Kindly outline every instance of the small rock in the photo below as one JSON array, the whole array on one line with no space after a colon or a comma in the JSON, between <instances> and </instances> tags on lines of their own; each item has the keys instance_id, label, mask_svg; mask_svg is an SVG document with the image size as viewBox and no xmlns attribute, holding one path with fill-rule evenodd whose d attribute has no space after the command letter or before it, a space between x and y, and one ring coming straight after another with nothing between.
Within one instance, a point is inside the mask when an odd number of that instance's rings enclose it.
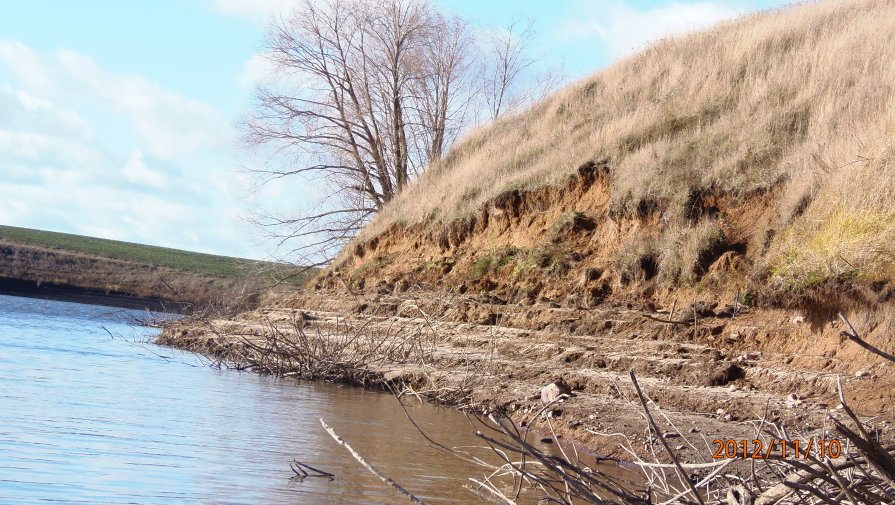
<instances>
[{"instance_id":1,"label":"small rock","mask_svg":"<svg viewBox=\"0 0 895 505\"><path fill-rule=\"evenodd\" d=\"M545 405L554 401L562 395L567 395L571 393L571 387L561 379L558 380L541 388L541 400Z\"/></svg>"},{"instance_id":2,"label":"small rock","mask_svg":"<svg viewBox=\"0 0 895 505\"><path fill-rule=\"evenodd\" d=\"M695 427L688 429L688 432L692 434L695 433L699 433L699 429Z\"/></svg>"},{"instance_id":3,"label":"small rock","mask_svg":"<svg viewBox=\"0 0 895 505\"><path fill-rule=\"evenodd\" d=\"M755 500L754 494L742 484L738 484L730 488L727 493L727 503L731 505L745 505L752 504Z\"/></svg>"},{"instance_id":4,"label":"small rock","mask_svg":"<svg viewBox=\"0 0 895 505\"><path fill-rule=\"evenodd\" d=\"M742 362L753 361L761 357L761 352L755 351L751 351L746 353L739 357L737 361Z\"/></svg>"},{"instance_id":5,"label":"small rock","mask_svg":"<svg viewBox=\"0 0 895 505\"><path fill-rule=\"evenodd\" d=\"M791 323L795 325L802 324L806 322L806 318L804 316L798 315L800 316L796 316L791 319Z\"/></svg>"},{"instance_id":6,"label":"small rock","mask_svg":"<svg viewBox=\"0 0 895 505\"><path fill-rule=\"evenodd\" d=\"M680 451L686 448L685 447L684 445L680 445L676 447L675 450Z\"/></svg>"},{"instance_id":7,"label":"small rock","mask_svg":"<svg viewBox=\"0 0 895 505\"><path fill-rule=\"evenodd\" d=\"M720 408L716 410L716 414L720 416L722 416L727 412L723 409Z\"/></svg>"},{"instance_id":8,"label":"small rock","mask_svg":"<svg viewBox=\"0 0 895 505\"><path fill-rule=\"evenodd\" d=\"M552 444L553 442L552 438L546 437L539 440L543 443L548 444Z\"/></svg>"},{"instance_id":9,"label":"small rock","mask_svg":"<svg viewBox=\"0 0 895 505\"><path fill-rule=\"evenodd\" d=\"M865 370L860 370L855 374L856 378L862 378L868 376L869 374L870 373Z\"/></svg>"},{"instance_id":10,"label":"small rock","mask_svg":"<svg viewBox=\"0 0 895 505\"><path fill-rule=\"evenodd\" d=\"M734 385L730 385L727 389L728 393L734 393L738 391L740 391L740 389L738 386Z\"/></svg>"},{"instance_id":11,"label":"small rock","mask_svg":"<svg viewBox=\"0 0 895 505\"><path fill-rule=\"evenodd\" d=\"M785 402L786 407L791 409L799 406L803 404L803 402L795 393L788 395L788 396Z\"/></svg>"},{"instance_id":12,"label":"small rock","mask_svg":"<svg viewBox=\"0 0 895 505\"><path fill-rule=\"evenodd\" d=\"M663 435L663 438L667 440L680 437L681 436L677 433L673 432L668 432Z\"/></svg>"},{"instance_id":13,"label":"small rock","mask_svg":"<svg viewBox=\"0 0 895 505\"><path fill-rule=\"evenodd\" d=\"M680 313L687 318L693 318L694 314L700 317L711 317L715 316L714 310L717 306L717 303L713 303L701 301L698 301L691 304Z\"/></svg>"},{"instance_id":14,"label":"small rock","mask_svg":"<svg viewBox=\"0 0 895 505\"><path fill-rule=\"evenodd\" d=\"M700 374L700 381L701 385L710 386L724 386L733 381L741 378L745 376L745 371L738 365L734 363L721 361L713 364L709 370Z\"/></svg>"},{"instance_id":15,"label":"small rock","mask_svg":"<svg viewBox=\"0 0 895 505\"><path fill-rule=\"evenodd\" d=\"M715 316L719 318L732 318L738 312L738 308L732 305L726 305L715 312Z\"/></svg>"}]
</instances>

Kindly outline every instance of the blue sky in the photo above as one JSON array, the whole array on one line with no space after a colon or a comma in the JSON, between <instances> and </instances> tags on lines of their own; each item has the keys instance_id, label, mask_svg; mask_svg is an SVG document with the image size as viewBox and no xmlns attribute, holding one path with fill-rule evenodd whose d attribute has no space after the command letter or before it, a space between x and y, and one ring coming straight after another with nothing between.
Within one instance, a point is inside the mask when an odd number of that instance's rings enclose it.
<instances>
[{"instance_id":1,"label":"blue sky","mask_svg":"<svg viewBox=\"0 0 895 505\"><path fill-rule=\"evenodd\" d=\"M312 184L299 181L257 189L240 169L253 163L237 146L235 123L251 103L252 89L265 70L258 55L268 17L289 7L289 0L82 0L31 0L4 3L0 24L0 224L40 228L236 256L267 258L270 247L244 218L258 205L282 209L306 207L314 198ZM655 38L698 28L749 11L785 5L786 0L591 0L517 1L437 0L441 6L470 18L484 28L502 25L514 18L532 18L544 64L563 64L570 79L581 77L632 53Z\"/></svg>"}]
</instances>

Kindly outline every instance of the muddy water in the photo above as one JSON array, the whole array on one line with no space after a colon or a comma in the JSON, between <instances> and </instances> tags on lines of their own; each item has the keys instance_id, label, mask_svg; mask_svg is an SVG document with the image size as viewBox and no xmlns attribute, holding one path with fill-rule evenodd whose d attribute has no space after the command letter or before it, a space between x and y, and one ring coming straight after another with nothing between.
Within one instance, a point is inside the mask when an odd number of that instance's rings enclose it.
<instances>
[{"instance_id":1,"label":"muddy water","mask_svg":"<svg viewBox=\"0 0 895 505\"><path fill-rule=\"evenodd\" d=\"M390 395L322 384L304 383L210 368L197 357L144 343L155 330L128 325L127 317L140 313L105 307L0 295L0 503L226 503L355 504L408 502L362 468L324 432L317 419L323 418L370 462L430 503L479 503L478 497L463 489L471 476L482 476L482 470L427 446ZM430 436L449 446L479 445L465 416L451 410L419 404L410 407L411 414ZM336 479L312 478L296 481L288 464L294 459L334 474Z\"/></svg>"}]
</instances>

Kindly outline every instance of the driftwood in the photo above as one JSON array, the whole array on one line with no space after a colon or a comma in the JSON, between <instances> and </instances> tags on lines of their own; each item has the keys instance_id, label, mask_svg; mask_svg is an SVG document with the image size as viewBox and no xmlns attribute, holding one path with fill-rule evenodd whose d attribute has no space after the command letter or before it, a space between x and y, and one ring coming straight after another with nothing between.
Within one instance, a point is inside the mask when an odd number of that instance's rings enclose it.
<instances>
[{"instance_id":1,"label":"driftwood","mask_svg":"<svg viewBox=\"0 0 895 505\"><path fill-rule=\"evenodd\" d=\"M323 471L311 466L293 459L289 466L295 474L295 476L291 478L301 480L310 477L319 477L328 478L334 481L335 475L331 473Z\"/></svg>"},{"instance_id":2,"label":"driftwood","mask_svg":"<svg viewBox=\"0 0 895 505\"><path fill-rule=\"evenodd\" d=\"M646 397L633 373L631 379L638 398L629 398L619 391L635 407L638 402L645 415L650 432L657 436L648 437L647 444L655 459L657 453L653 447L661 444L673 463L642 461L628 439L626 449L641 470L647 483L649 495L645 500L634 493L641 485L631 483L615 491L612 501L625 504L648 503L667 505L682 503L715 503L731 505L850 504L872 505L895 502L895 461L891 448L885 448L871 437L864 425L847 404L840 383L840 399L843 411L856 427L850 428L833 417L834 428L850 442L838 459L819 458L803 447L798 457L786 458L776 455L759 460L746 461L741 457L706 463L682 464L663 437L654 410L671 422L665 414ZM504 437L489 437L477 432L510 467L543 492L546 502L568 505L579 503L608 503L596 492L607 490L592 479L606 479L599 470L585 467L580 461L572 462L562 451L563 457L549 455L530 445L509 420L501 421L491 414L490 418ZM785 428L770 422L767 409L761 419L757 420L756 437L763 436L778 440L792 440ZM483 480L473 480L485 494L479 494L498 503L515 505L515 499L502 492L491 480L493 474ZM712 469L697 482L687 474L687 470ZM506 456L512 453L518 454L523 462L527 459L538 469L528 468ZM676 473L684 489L676 489L672 484ZM741 472L726 473L738 466ZM672 428L681 436L681 431L672 424ZM592 433L603 435L587 428Z\"/></svg>"},{"instance_id":3,"label":"driftwood","mask_svg":"<svg viewBox=\"0 0 895 505\"><path fill-rule=\"evenodd\" d=\"M389 477L365 461L362 456L358 453L346 442L321 418L319 421L322 426L327 432L337 443L345 448L352 456L357 461L365 468L376 476L385 483L409 499L413 503L420 505L425 505L425 503L402 487Z\"/></svg>"}]
</instances>

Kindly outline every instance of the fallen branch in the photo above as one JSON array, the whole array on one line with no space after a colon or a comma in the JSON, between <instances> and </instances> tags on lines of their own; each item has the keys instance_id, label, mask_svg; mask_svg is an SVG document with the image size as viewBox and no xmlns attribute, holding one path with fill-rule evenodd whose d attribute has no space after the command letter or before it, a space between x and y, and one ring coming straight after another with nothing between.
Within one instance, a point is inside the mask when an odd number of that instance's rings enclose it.
<instances>
[{"instance_id":1,"label":"fallen branch","mask_svg":"<svg viewBox=\"0 0 895 505\"><path fill-rule=\"evenodd\" d=\"M648 314L643 314L643 316L649 319L659 322L676 325L678 324L687 325L692 325L696 324L696 320L690 320L686 321L680 320L664 319Z\"/></svg>"},{"instance_id":2,"label":"fallen branch","mask_svg":"<svg viewBox=\"0 0 895 505\"><path fill-rule=\"evenodd\" d=\"M837 376L840 403L846 413L857 426L859 433L853 431L833 417L832 420L839 431L849 439L866 457L868 462L889 485L895 488L895 458L879 444L874 441L852 409L846 403L844 391L840 380Z\"/></svg>"},{"instance_id":3,"label":"fallen branch","mask_svg":"<svg viewBox=\"0 0 895 505\"><path fill-rule=\"evenodd\" d=\"M633 369L629 374L641 403L649 424L655 433L658 439L665 449L674 464L682 483L688 485L691 493L700 504L705 505L701 496L694 485L689 476L683 468L672 450L665 439L662 432L658 427L650 412L644 395L637 380Z\"/></svg>"},{"instance_id":4,"label":"fallen branch","mask_svg":"<svg viewBox=\"0 0 895 505\"><path fill-rule=\"evenodd\" d=\"M331 473L323 471L294 459L290 464L290 467L295 474L293 479L297 478L302 480L308 477L321 477L328 478L334 481L335 475Z\"/></svg>"},{"instance_id":5,"label":"fallen branch","mask_svg":"<svg viewBox=\"0 0 895 505\"><path fill-rule=\"evenodd\" d=\"M337 443L345 448L359 463L385 483L393 488L408 498L414 503L418 505L425 505L425 503L399 485L389 477L365 461L359 453L358 453L346 442L330 427L329 427L321 417L319 421L322 426L327 432Z\"/></svg>"},{"instance_id":6,"label":"fallen branch","mask_svg":"<svg viewBox=\"0 0 895 505\"><path fill-rule=\"evenodd\" d=\"M851 323L840 311L837 316L849 327L849 331L843 331L841 334L862 347L867 350L890 361L895 362L895 356L880 349L868 343L860 337Z\"/></svg>"}]
</instances>

